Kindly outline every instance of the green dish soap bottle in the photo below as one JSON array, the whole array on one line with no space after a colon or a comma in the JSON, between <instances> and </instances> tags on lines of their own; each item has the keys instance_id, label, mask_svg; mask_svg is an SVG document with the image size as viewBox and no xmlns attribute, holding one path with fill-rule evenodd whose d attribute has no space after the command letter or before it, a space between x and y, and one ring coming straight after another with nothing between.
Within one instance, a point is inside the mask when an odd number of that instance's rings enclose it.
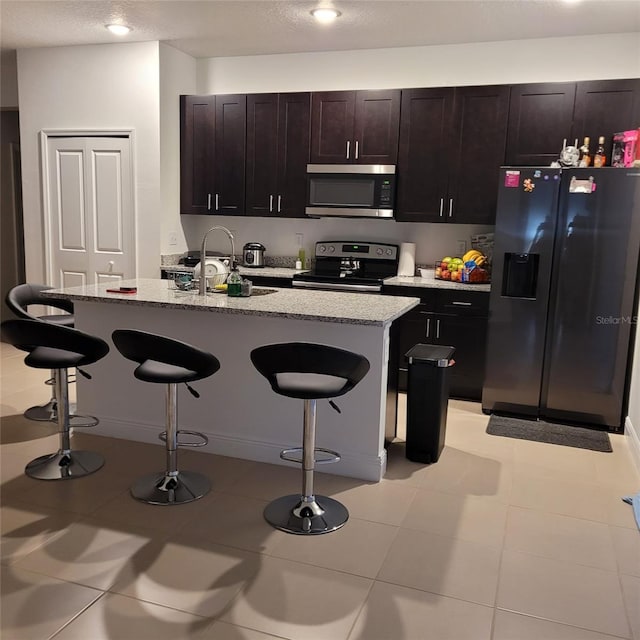
<instances>
[{"instance_id":1,"label":"green dish soap bottle","mask_svg":"<svg viewBox=\"0 0 640 640\"><path fill-rule=\"evenodd\" d=\"M230 297L241 297L241 288L242 278L237 268L234 267L229 275L227 279L227 295Z\"/></svg>"}]
</instances>

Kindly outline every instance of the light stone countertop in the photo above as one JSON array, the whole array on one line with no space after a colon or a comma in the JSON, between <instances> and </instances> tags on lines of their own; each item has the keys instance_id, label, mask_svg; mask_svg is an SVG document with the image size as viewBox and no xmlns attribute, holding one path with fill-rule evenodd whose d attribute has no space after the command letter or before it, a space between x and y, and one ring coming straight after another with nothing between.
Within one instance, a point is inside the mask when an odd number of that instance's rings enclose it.
<instances>
[{"instance_id":1,"label":"light stone countertop","mask_svg":"<svg viewBox=\"0 0 640 640\"><path fill-rule=\"evenodd\" d=\"M384 280L385 285L410 287L419 288L435 288L455 290L463 290L485 292L489 292L491 288L491 284L481 284L461 283L444 280L435 279L434 275L435 269L428 269L429 275L425 278L418 276L413 277L409 276L395 276Z\"/></svg>"},{"instance_id":2,"label":"light stone countertop","mask_svg":"<svg viewBox=\"0 0 640 640\"><path fill-rule=\"evenodd\" d=\"M209 293L205 296L199 296L197 292L186 292L169 287L169 280L153 279L124 280L116 286L138 287L135 294L108 293L106 289L115 286L111 284L88 285L47 290L42 295L80 301L98 302L232 314L266 316L350 324L386 326L419 304L419 298L399 296L383 296L375 294L306 290L300 289L254 287L254 291L274 291L266 295L254 295L247 297L232 298L223 293Z\"/></svg>"}]
</instances>

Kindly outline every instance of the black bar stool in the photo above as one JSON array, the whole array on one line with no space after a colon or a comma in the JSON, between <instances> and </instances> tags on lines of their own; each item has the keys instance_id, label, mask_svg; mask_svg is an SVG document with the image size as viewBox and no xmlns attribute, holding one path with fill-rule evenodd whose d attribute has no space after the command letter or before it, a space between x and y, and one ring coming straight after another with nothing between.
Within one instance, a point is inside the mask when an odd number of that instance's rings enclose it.
<instances>
[{"instance_id":1,"label":"black bar stool","mask_svg":"<svg viewBox=\"0 0 640 640\"><path fill-rule=\"evenodd\" d=\"M200 396L188 383L209 377L219 370L221 364L213 355L181 341L150 333L136 330L115 330L112 335L115 346L124 357L140 364L134 371L134 377L146 382L166 384L166 431L159 436L166 444L166 470L141 477L131 488L131 493L134 498L150 504L166 505L186 503L202 497L210 490L210 482L204 475L189 471L178 471L177 450L179 446L204 446L209 441L203 433L177 429L177 384L184 383L195 398ZM178 442L181 434L198 437L200 441L188 442Z\"/></svg>"},{"instance_id":2,"label":"black bar stool","mask_svg":"<svg viewBox=\"0 0 640 640\"><path fill-rule=\"evenodd\" d=\"M25 283L15 286L8 292L5 300L8 307L18 318L44 321L62 326L74 328L74 307L72 302L68 299L44 297L42 292L53 288L45 285ZM23 415L30 420L39 421L57 421L56 402L56 387L55 372L51 371L51 378L46 382L53 387L51 399L45 404L28 408ZM96 422L87 416L72 415L76 407L70 403L69 412L70 426L85 427L95 426ZM37 316L29 312L28 307L32 305L39 305L64 310L66 314L52 314Z\"/></svg>"},{"instance_id":3,"label":"black bar stool","mask_svg":"<svg viewBox=\"0 0 640 640\"><path fill-rule=\"evenodd\" d=\"M24 472L31 477L44 480L57 480L81 477L93 473L103 466L104 458L96 452L72 450L70 442L70 431L68 389L68 368L74 367L89 379L91 376L77 367L91 364L103 358L109 351L107 343L101 339L71 328L37 320L7 320L1 324L2 340L18 348L29 352L25 359L25 365L40 369L53 369L55 373L55 381L57 404L57 419L60 441L59 450L55 453L39 457L28 463ZM93 418L93 424L97 424L97 420Z\"/></svg>"},{"instance_id":4,"label":"black bar stool","mask_svg":"<svg viewBox=\"0 0 640 640\"><path fill-rule=\"evenodd\" d=\"M323 534L336 530L345 524L349 516L347 509L339 502L326 496L314 495L314 464L336 462L341 458L337 452L315 447L316 403L318 399L331 399L345 394L358 384L367 373L371 364L365 357L345 350L320 344L297 342L267 345L255 349L250 353L251 360L256 368L269 382L273 390L278 394L292 398L304 399L304 413L303 444L302 448L286 449L281 452L281 459L302 463L303 472L302 493L281 497L273 501L265 508L264 517L275 528L289 533L308 535ZM334 409L339 410L334 403L329 400Z\"/></svg>"}]
</instances>

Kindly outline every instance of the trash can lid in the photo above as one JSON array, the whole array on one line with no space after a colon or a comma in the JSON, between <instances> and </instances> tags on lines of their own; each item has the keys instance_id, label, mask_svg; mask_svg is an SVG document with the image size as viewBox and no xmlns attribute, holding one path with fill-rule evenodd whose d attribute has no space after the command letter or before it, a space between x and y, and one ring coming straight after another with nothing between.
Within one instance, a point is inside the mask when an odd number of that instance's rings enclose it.
<instances>
[{"instance_id":1,"label":"trash can lid","mask_svg":"<svg viewBox=\"0 0 640 640\"><path fill-rule=\"evenodd\" d=\"M405 354L408 359L410 364L414 362L422 363L438 367L448 367L452 356L456 349L451 346L446 346L426 344L418 344L414 346Z\"/></svg>"}]
</instances>

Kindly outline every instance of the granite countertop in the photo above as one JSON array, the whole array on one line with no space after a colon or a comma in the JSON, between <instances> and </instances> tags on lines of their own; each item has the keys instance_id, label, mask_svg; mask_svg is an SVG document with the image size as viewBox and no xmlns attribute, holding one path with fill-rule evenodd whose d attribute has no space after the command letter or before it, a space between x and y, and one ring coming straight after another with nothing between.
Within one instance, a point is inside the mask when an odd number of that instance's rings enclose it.
<instances>
[{"instance_id":1,"label":"granite countertop","mask_svg":"<svg viewBox=\"0 0 640 640\"><path fill-rule=\"evenodd\" d=\"M485 292L489 292L491 288L491 284L479 284L461 283L444 280L435 279L434 275L435 269L428 269L428 277L424 278L419 276L397 276L385 279L383 284L387 285L420 288L436 288L456 290L464 290Z\"/></svg>"},{"instance_id":2,"label":"granite countertop","mask_svg":"<svg viewBox=\"0 0 640 640\"><path fill-rule=\"evenodd\" d=\"M158 279L133 279L120 282L120 286L138 287L135 294L107 293L106 289L115 286L111 284L86 285L61 289L46 290L42 295L78 301L98 302L233 314L266 316L350 324L386 326L420 303L419 298L399 296L383 296L372 294L280 288L254 287L256 294L261 291L273 291L267 295L254 295L244 298L230 298L224 293L209 293L205 296L199 296L197 292L185 292L168 286L169 281Z\"/></svg>"},{"instance_id":3,"label":"granite countertop","mask_svg":"<svg viewBox=\"0 0 640 640\"><path fill-rule=\"evenodd\" d=\"M299 270L283 267L246 267L237 265L240 274L248 279L252 276L286 278L291 279L295 273L302 273L308 270ZM182 265L161 265L161 270L168 272L193 273L195 267L189 267Z\"/></svg>"}]
</instances>

